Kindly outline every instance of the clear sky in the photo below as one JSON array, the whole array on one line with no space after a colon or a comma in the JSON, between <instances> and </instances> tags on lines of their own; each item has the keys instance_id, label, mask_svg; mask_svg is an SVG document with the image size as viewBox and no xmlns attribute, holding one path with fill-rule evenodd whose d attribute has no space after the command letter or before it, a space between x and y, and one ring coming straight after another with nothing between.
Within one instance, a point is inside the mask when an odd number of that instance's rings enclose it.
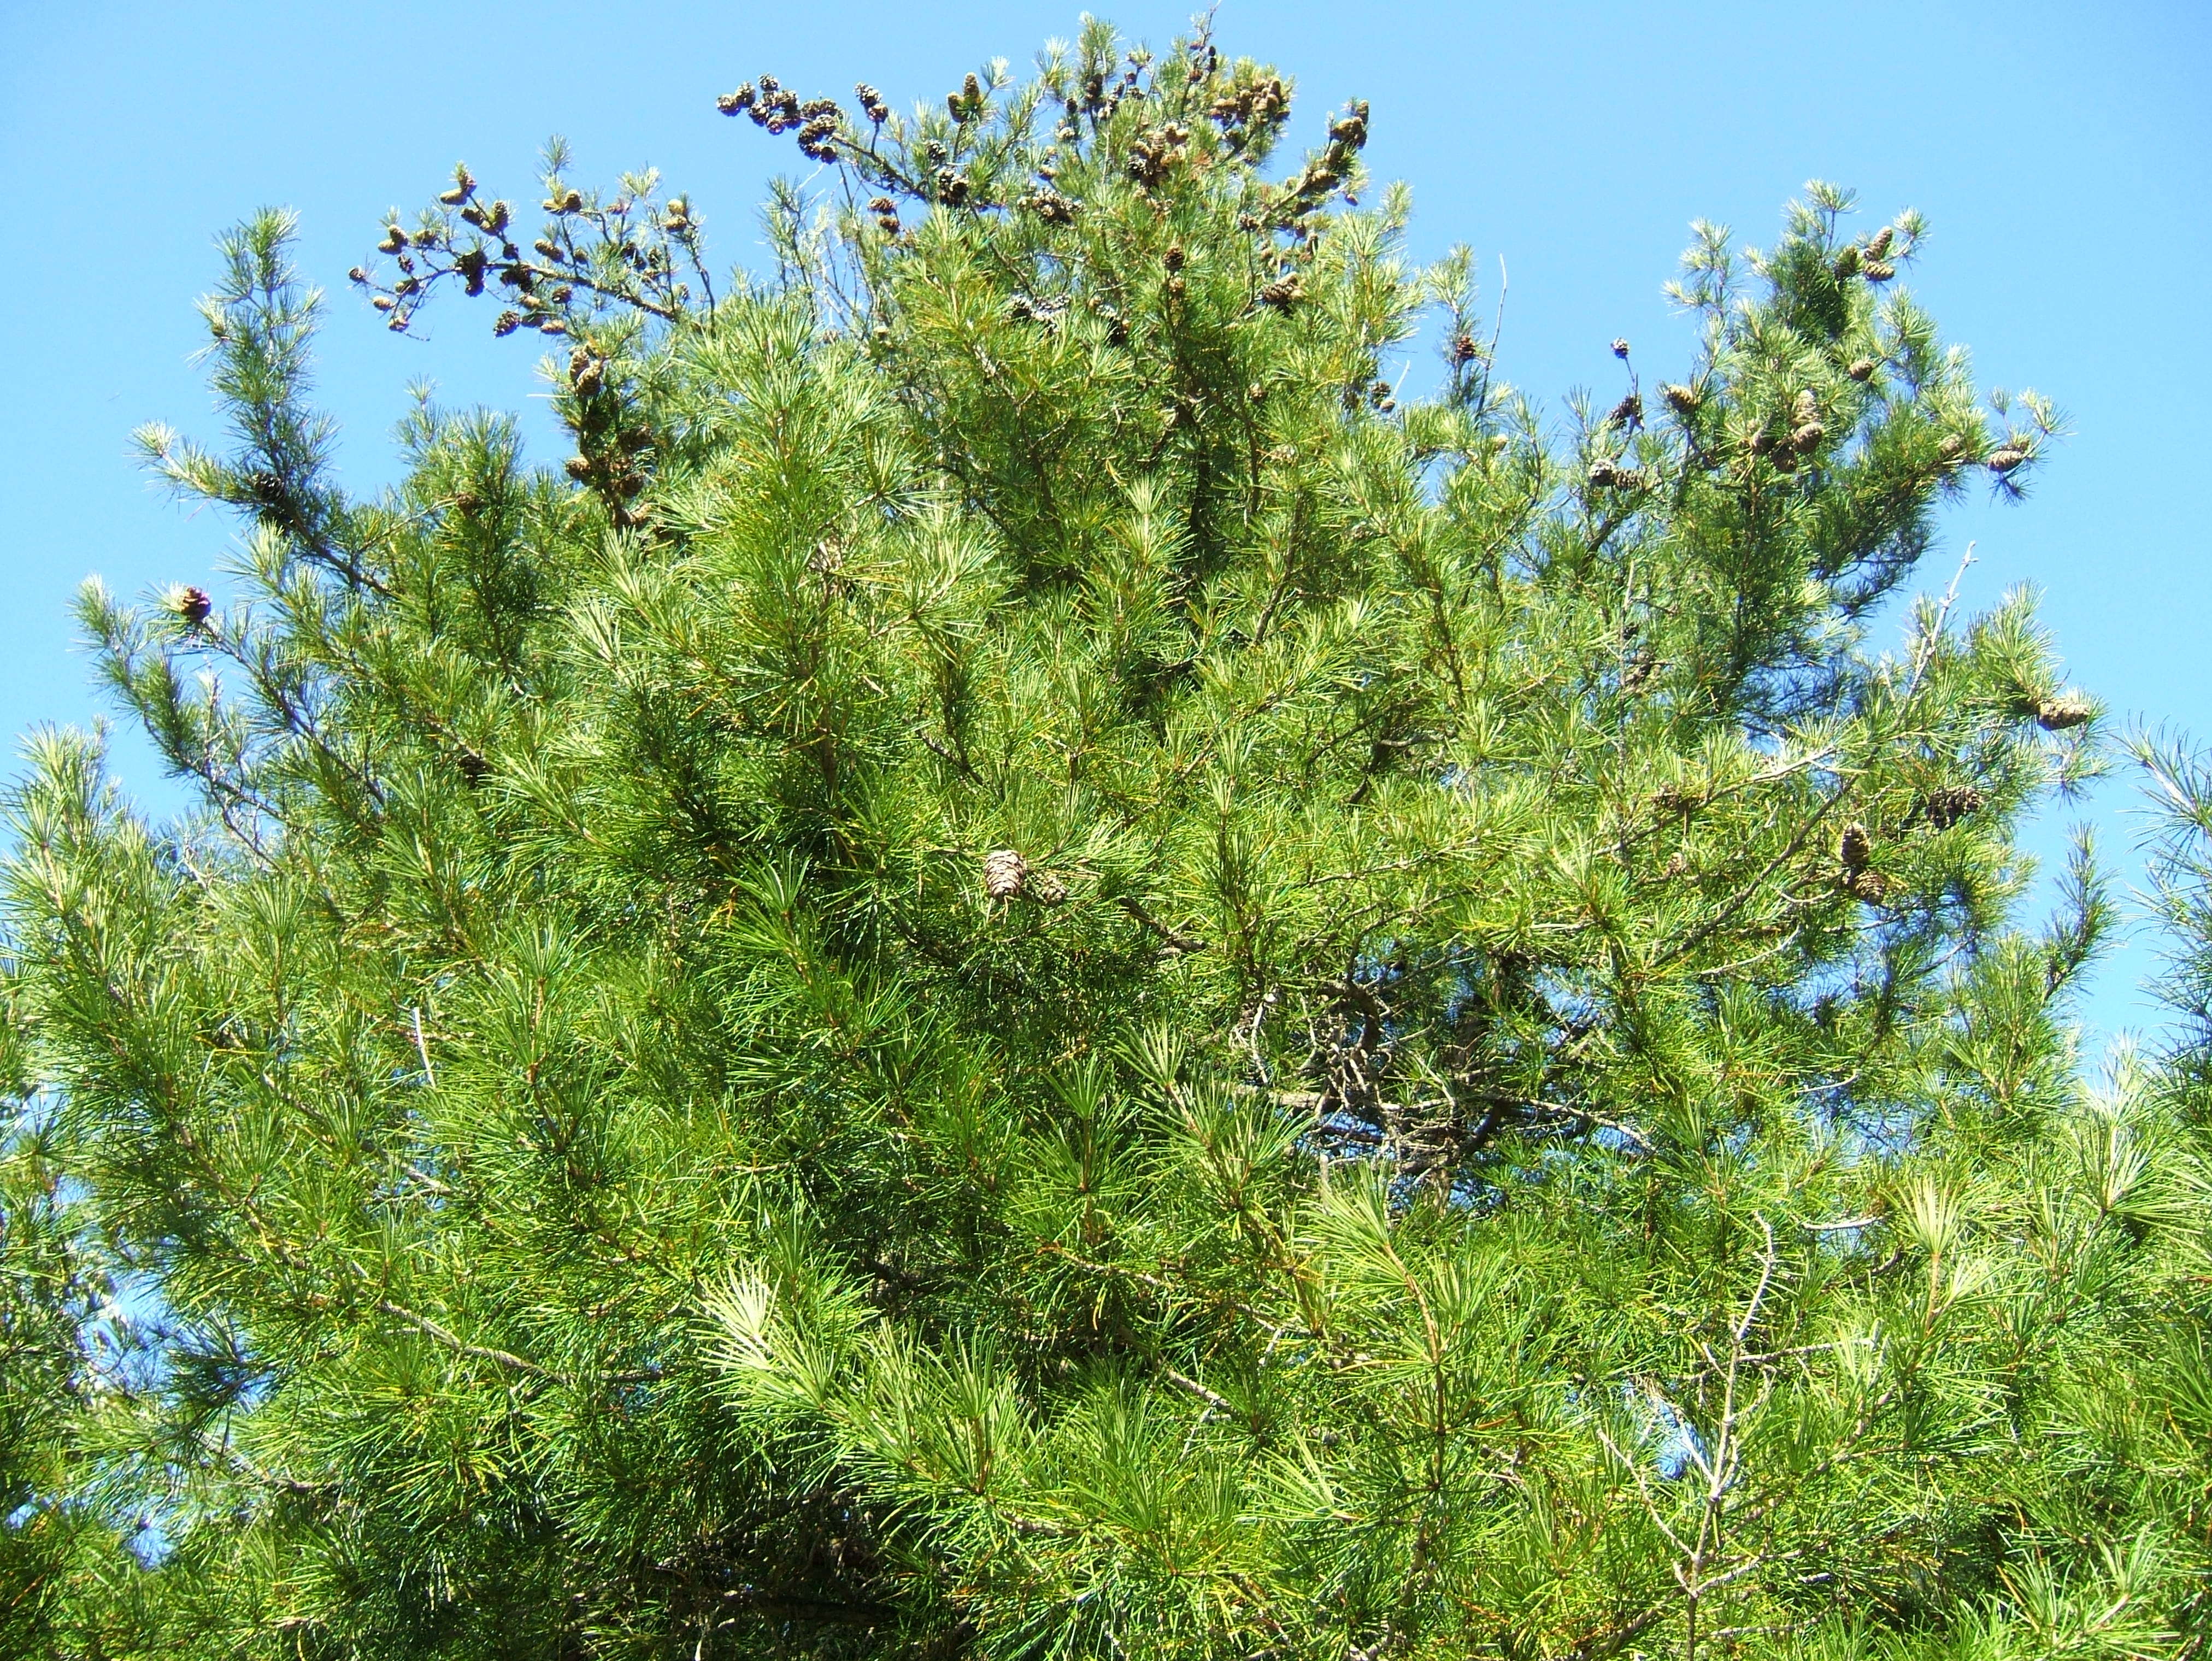
<instances>
[{"instance_id":1,"label":"clear sky","mask_svg":"<svg viewBox=\"0 0 2212 1661\"><path fill-rule=\"evenodd\" d=\"M2203 193L2212 155L2212 4L2207 1L1856 0L1848 6L1486 0L1369 6L1223 0L1216 34L1226 52L1271 60L1298 81L1301 143L1345 98L1373 101L1372 171L1413 185L1417 255L1464 241L1510 272L1500 371L1558 412L1570 387L1613 383L1607 342L1629 336L1648 382L1668 377L1687 355L1688 330L1660 295L1693 217L1717 219L1762 245L1805 179L1856 185L1874 225L1910 204L1934 226L1911 284L1992 384L2056 397L2073 424L2025 506L1960 508L1921 582L1940 589L1967 540L1979 544L1966 604L2029 582L2077 678L2124 718L2212 735L2212 542L2202 506L2212 475L2212 237ZM344 477L367 489L392 476L389 433L412 379L434 379L442 402L528 409L539 456L561 455L535 395L531 336L493 343L472 308L435 308L424 341L394 339L346 290L343 274L375 239L380 209L424 203L462 158L490 188L526 201L537 143L558 130L574 143L578 178L653 165L691 195L724 261L758 258L755 205L790 149L714 112L714 94L767 70L807 96L871 80L902 106L942 94L994 56L1023 65L1044 39L1076 32L1074 4L757 3L277 3L276 0L0 0L0 161L17 276L0 433L0 730L89 718L100 706L67 615L70 593L93 571L125 592L185 580L217 589L231 527L167 504L135 469L127 434L154 417L214 437L191 302L214 277L213 233L266 203L300 210L307 273L331 291L320 385L345 431ZM2137 943L2112 960L2091 1009L2104 1029L2148 1024L2152 947ZM2136 835L2125 788L2108 788L2079 810L2122 857ZM1130 34L1164 44L1188 7L1144 0L1103 10ZM167 800L143 750L118 744L117 763L132 790ZM2064 811L2035 840L2057 846Z\"/></svg>"}]
</instances>

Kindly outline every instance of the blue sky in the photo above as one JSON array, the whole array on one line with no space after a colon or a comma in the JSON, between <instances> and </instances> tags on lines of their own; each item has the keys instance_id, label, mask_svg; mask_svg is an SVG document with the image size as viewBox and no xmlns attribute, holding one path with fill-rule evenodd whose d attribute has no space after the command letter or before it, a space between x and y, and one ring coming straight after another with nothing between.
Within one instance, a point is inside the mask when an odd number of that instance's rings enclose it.
<instances>
[{"instance_id":1,"label":"blue sky","mask_svg":"<svg viewBox=\"0 0 2212 1661\"><path fill-rule=\"evenodd\" d=\"M1510 271L1500 371L1558 412L1570 387L1613 384L1607 342L1626 334L1650 381L1687 356L1688 330L1660 295L1693 217L1723 221L1754 245L1771 239L1784 203L1815 175L1856 186L1873 226L1908 204L1929 214L1934 233L1910 282L1991 385L2047 392L2073 427L2024 507L1975 503L1954 512L1923 585L1939 589L1969 539L1979 546L1961 594L1970 608L2029 582L2077 679L2127 718L2212 736L2212 537L2203 507L2212 398L2212 232L2202 194L2212 145L2212 9L2205 0L2108 0L2102 6L1864 0L1844 8L1755 3L1280 4L1224 0L1216 27L1224 50L1271 60L1298 80L1303 140L1346 97L1373 101L1372 170L1413 185L1417 255L1463 241ZM180 580L217 588L231 527L167 504L135 469L128 433L155 417L212 436L191 301L214 277L213 233L266 203L299 209L307 273L331 290L320 385L345 431L344 477L367 489L392 476L390 433L413 379L434 379L442 402L527 409L541 456L559 454L536 395L531 336L495 343L465 307L434 312L426 341L395 340L346 292L343 275L375 238L380 209L424 202L461 158L491 187L518 196L543 137L565 133L583 178L653 164L690 194L725 261L758 258L755 205L789 149L714 113L714 94L767 70L808 95L872 80L899 105L939 97L968 69L1076 31L1073 5L749 4L327 5L0 3L0 171L11 182L17 287L0 432L0 730L90 718L100 706L67 615L71 592L93 571L125 592ZM2101 1029L2146 1025L2154 947L2138 942L2109 964L2089 1012ZM2123 784L2054 817L2035 842L2056 849L2069 811L2090 818L2124 870L2136 829ZM1148 3L1101 9L1131 34L1164 43L1188 7ZM117 764L133 790L167 798L143 749L118 744Z\"/></svg>"}]
</instances>

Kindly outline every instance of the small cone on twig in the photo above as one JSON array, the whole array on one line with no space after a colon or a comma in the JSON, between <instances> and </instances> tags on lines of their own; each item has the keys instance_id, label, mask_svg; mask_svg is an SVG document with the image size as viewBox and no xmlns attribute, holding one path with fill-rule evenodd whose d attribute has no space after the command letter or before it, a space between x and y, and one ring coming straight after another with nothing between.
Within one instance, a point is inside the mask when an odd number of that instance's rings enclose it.
<instances>
[{"instance_id":1,"label":"small cone on twig","mask_svg":"<svg viewBox=\"0 0 2212 1661\"><path fill-rule=\"evenodd\" d=\"M1869 869L1851 874L1846 885L1850 893L1856 899L1866 904L1880 905L1887 896L1889 883L1881 872Z\"/></svg>"},{"instance_id":2,"label":"small cone on twig","mask_svg":"<svg viewBox=\"0 0 2212 1661\"><path fill-rule=\"evenodd\" d=\"M1939 789L1929 794L1925 805L1927 817L1938 831L1946 830L1980 809L1984 802L1983 794L1972 785L1957 785Z\"/></svg>"},{"instance_id":3,"label":"small cone on twig","mask_svg":"<svg viewBox=\"0 0 2212 1661\"><path fill-rule=\"evenodd\" d=\"M994 900L1010 900L1023 894L1029 873L1027 863L1018 852L1009 849L990 851L984 860L984 885L988 896Z\"/></svg>"},{"instance_id":4,"label":"small cone on twig","mask_svg":"<svg viewBox=\"0 0 2212 1661\"><path fill-rule=\"evenodd\" d=\"M2042 698L2036 706L2035 719L2045 730L2061 731L2084 724L2092 718L2094 708L2087 698L2077 692L2069 690Z\"/></svg>"}]
</instances>

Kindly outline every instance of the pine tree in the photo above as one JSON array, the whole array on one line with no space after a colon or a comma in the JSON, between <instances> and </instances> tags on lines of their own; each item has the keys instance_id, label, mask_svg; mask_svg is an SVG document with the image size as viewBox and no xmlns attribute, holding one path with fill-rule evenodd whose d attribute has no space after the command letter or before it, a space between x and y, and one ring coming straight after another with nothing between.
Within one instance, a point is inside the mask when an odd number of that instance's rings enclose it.
<instances>
[{"instance_id":1,"label":"pine tree","mask_svg":"<svg viewBox=\"0 0 2212 1661\"><path fill-rule=\"evenodd\" d=\"M82 600L106 676L198 805L157 826L107 783L94 738L48 736L13 802L9 997L40 1157L68 1177L7 1217L130 1277L148 1307L128 1387L61 1395L9 1499L74 1526L41 1616L56 1653L311 1656L2004 1657L2199 1653L2206 1545L2201 1121L2156 1069L2084 1081L2066 1008L2114 912L2085 843L2055 920L2023 920L2022 817L2098 765L2096 706L2065 685L2024 596L1974 619L1923 601L1895 653L1880 650L1948 499L1978 482L2018 495L2058 423L2040 399L1987 399L1896 279L1924 234L1912 214L1853 239L1849 193L1815 183L1764 254L1702 226L1675 294L1700 329L1695 358L1647 397L1632 349L1563 434L1497 377L1468 255L1411 267L1401 190L1363 206L1364 103L1286 165L1289 84L1197 34L1157 58L1092 25L1018 85L995 64L906 117L863 84L851 109L759 78L719 100L819 165L827 190L776 189L773 276L714 282L697 209L648 173L593 192L549 150L538 236L466 170L354 280L396 330L447 291L496 298L495 333L538 333L573 458L533 467L510 420L422 405L404 425L405 483L374 500L341 492L308 380L316 311L275 213L239 228L205 312L228 448L148 430L150 461L184 495L235 508L246 531L232 594ZM1385 380L1435 324L1442 372L1433 396ZM65 1321L57 1379L98 1369Z\"/></svg>"}]
</instances>

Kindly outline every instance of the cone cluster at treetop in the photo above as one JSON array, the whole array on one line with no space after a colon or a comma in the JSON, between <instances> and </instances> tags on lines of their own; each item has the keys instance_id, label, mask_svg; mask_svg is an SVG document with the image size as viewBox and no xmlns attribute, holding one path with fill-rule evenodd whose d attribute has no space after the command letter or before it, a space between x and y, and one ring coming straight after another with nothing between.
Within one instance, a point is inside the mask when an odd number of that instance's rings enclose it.
<instances>
[{"instance_id":1,"label":"cone cluster at treetop","mask_svg":"<svg viewBox=\"0 0 2212 1661\"><path fill-rule=\"evenodd\" d=\"M1967 617L1945 597L1944 499L2029 483L2059 422L2043 400L1984 396L1904 288L1924 227L1814 183L1764 253L1701 225L1675 290L1698 343L1662 373L1617 341L1608 389L1548 421L1504 381L1472 257L1406 261L1407 197L1364 177L1365 104L1289 161L1291 82L1197 34L1155 57L1090 23L1022 82L994 67L906 116L865 84L849 106L757 78L719 104L805 153L769 205L773 273L715 276L700 206L644 174L594 191L550 150L539 208L466 170L353 278L395 330L447 305L539 343L574 455L538 466L505 416L421 405L404 424L405 482L371 500L342 491L308 383L317 310L276 212L236 229L205 318L226 440L145 431L147 457L182 495L236 510L242 554L219 591L82 601L106 682L191 793L189 814L155 823L108 779L97 736L44 731L9 803L5 980L10 1111L0 1156L0 1651L77 1658L1539 1658L2197 1657L2212 1632L2211 1069L2212 786L2187 751L2137 748L2166 831L2154 858L2178 1040L2100 1070L2078 1055L2069 1000L2121 913L2083 840L2052 918L2033 915L2019 827L2116 755L2094 700L2066 685L2025 597Z\"/></svg>"}]
</instances>

